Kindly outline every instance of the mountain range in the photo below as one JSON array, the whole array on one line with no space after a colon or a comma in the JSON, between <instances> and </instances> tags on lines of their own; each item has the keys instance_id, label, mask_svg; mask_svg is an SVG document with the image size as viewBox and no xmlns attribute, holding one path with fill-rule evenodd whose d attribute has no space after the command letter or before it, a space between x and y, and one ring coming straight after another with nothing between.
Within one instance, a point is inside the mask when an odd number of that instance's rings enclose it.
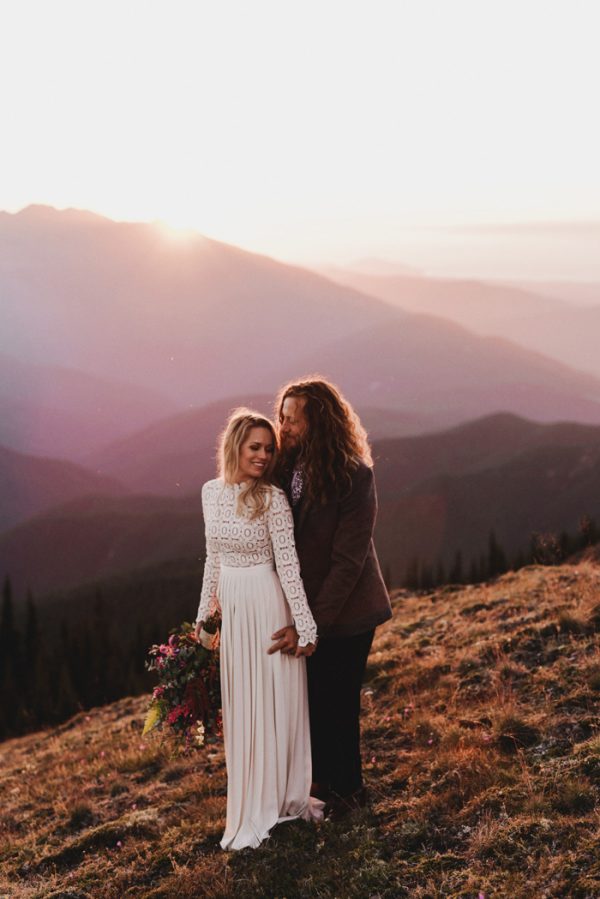
<instances>
[{"instance_id":1,"label":"mountain range","mask_svg":"<svg viewBox=\"0 0 600 899\"><path fill-rule=\"evenodd\" d=\"M596 348L600 324L592 293L555 296L558 285L505 284L430 278L416 271L363 261L358 272L312 272L195 235L172 241L155 225L115 222L84 211L30 207L15 215L0 213L0 482L3 498L0 526L0 573L9 573L20 596L28 587L41 594L176 558L196 558L203 554L199 486L214 473L216 439L231 407L242 403L269 414L277 388L286 380L317 372L337 382L361 414L374 442L381 499L377 538L385 568L399 582L413 557L448 566L458 550L468 559L483 552L491 529L510 555L524 549L533 531L575 529L582 514L598 516L599 476L600 376Z\"/></svg>"},{"instance_id":2,"label":"mountain range","mask_svg":"<svg viewBox=\"0 0 600 899\"><path fill-rule=\"evenodd\" d=\"M382 274L329 267L323 272L336 281L386 301L404 311L425 313L446 318L481 335L502 337L536 352L550 356L570 366L587 371L600 378L600 355L597 349L600 338L600 286L587 284L585 292L575 284L540 285L538 293L536 282L517 284L488 283L478 280L433 278L420 275Z\"/></svg>"},{"instance_id":3,"label":"mountain range","mask_svg":"<svg viewBox=\"0 0 600 899\"><path fill-rule=\"evenodd\" d=\"M106 495L117 496L124 495L127 491L119 482L112 478L97 474L73 463L59 459L48 459L23 455L0 445L0 494L2 501L0 508L0 532L30 517L79 497L87 495L101 496Z\"/></svg>"},{"instance_id":4,"label":"mountain range","mask_svg":"<svg viewBox=\"0 0 600 899\"><path fill-rule=\"evenodd\" d=\"M40 456L54 456L79 461L97 447L125 436L157 419L176 412L179 405L159 393L146 387L121 381L115 377L101 377L61 366L25 363L11 354L0 353L0 444L24 452Z\"/></svg>"},{"instance_id":5,"label":"mountain range","mask_svg":"<svg viewBox=\"0 0 600 899\"><path fill-rule=\"evenodd\" d=\"M358 408L388 409L425 420L428 428L444 427L495 411L510 411L538 421L573 419L600 424L600 380L505 339L482 335L441 317L414 313L323 276L196 235L182 241L167 240L161 230L149 224L119 223L85 212L32 206L14 215L0 214L0 287L3 297L0 350L11 356L0 393L2 420L0 443L22 452L59 456L80 462L96 451L164 417L236 395L274 394L283 381L315 371L336 380ZM530 313L552 301L528 295ZM74 386L72 396L64 385L65 369ZM516 288L492 288L500 298ZM423 278L409 277L415 291ZM24 380L33 386L26 390L16 389Z\"/></svg>"},{"instance_id":6,"label":"mountain range","mask_svg":"<svg viewBox=\"0 0 600 899\"><path fill-rule=\"evenodd\" d=\"M376 541L382 564L393 584L401 583L413 558L449 567L459 550L466 566L485 552L492 530L511 561L517 553L527 551L532 533L575 532L584 514L600 521L600 427L566 423L547 425L527 421L511 415L497 414L440 432L412 437L379 440L373 445L379 501ZM203 554L203 530L199 489L183 497L144 495L100 496L80 498L40 514L0 535L0 572L9 573L20 598L28 587L38 594L65 589L87 581L178 558L200 558Z\"/></svg>"}]
</instances>

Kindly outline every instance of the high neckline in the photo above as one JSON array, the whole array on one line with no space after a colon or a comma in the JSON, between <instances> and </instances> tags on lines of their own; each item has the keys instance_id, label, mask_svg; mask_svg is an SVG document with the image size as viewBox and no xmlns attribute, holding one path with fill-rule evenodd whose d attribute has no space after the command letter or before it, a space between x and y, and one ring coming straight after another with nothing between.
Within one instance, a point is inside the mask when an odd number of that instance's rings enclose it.
<instances>
[{"instance_id":1,"label":"high neckline","mask_svg":"<svg viewBox=\"0 0 600 899\"><path fill-rule=\"evenodd\" d=\"M230 482L224 481L224 485L232 488L235 490L239 490L243 487L247 485L248 481L234 482Z\"/></svg>"}]
</instances>

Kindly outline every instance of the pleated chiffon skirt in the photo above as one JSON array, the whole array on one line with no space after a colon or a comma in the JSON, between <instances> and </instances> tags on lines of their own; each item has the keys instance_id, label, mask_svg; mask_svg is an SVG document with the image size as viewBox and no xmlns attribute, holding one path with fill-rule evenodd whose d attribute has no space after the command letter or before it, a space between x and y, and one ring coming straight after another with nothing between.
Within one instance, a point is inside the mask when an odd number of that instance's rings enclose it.
<instances>
[{"instance_id":1,"label":"pleated chiffon skirt","mask_svg":"<svg viewBox=\"0 0 600 899\"><path fill-rule=\"evenodd\" d=\"M270 565L262 565L240 568L220 566L219 597L222 613L221 648L221 679L224 739L227 771L227 815L225 832L221 842L222 849L239 849L258 846L278 822L299 818L315 817L309 798L311 779L311 759L305 659L278 653L267 655L273 632L293 622L277 574Z\"/></svg>"}]
</instances>

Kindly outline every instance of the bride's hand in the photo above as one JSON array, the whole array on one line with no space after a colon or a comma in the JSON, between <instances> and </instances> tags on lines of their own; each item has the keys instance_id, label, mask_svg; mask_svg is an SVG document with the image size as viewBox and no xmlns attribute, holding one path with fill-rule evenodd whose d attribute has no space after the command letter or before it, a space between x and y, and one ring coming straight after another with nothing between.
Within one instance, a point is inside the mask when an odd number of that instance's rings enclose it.
<instances>
[{"instance_id":1,"label":"bride's hand","mask_svg":"<svg viewBox=\"0 0 600 899\"><path fill-rule=\"evenodd\" d=\"M194 633L196 640L199 640L200 636L200 633L203 627L204 623L203 621L200 621L196 623Z\"/></svg>"},{"instance_id":2,"label":"bride's hand","mask_svg":"<svg viewBox=\"0 0 600 899\"><path fill-rule=\"evenodd\" d=\"M294 654L296 658L303 656L310 656L314 653L316 648L316 644L310 643L305 646L297 646Z\"/></svg>"}]
</instances>

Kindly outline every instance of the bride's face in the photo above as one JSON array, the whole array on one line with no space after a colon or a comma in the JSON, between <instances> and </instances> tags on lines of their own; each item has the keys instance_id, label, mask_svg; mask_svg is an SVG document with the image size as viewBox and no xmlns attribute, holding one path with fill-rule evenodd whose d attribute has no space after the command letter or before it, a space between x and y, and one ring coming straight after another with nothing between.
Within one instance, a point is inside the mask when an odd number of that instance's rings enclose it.
<instances>
[{"instance_id":1,"label":"bride's face","mask_svg":"<svg viewBox=\"0 0 600 899\"><path fill-rule=\"evenodd\" d=\"M253 427L240 449L236 479L237 482L251 478L256 479L262 477L272 461L275 450L273 436L269 429L261 427Z\"/></svg>"}]
</instances>

